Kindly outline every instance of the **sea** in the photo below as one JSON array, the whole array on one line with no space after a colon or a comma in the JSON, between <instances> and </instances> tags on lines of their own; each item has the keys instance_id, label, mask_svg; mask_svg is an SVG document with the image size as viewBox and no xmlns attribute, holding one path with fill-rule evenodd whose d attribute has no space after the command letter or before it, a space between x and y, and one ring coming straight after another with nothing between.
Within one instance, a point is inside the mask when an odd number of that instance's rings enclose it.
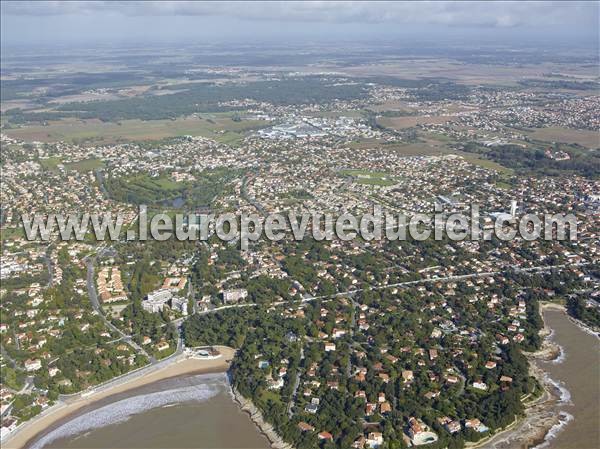
<instances>
[{"instance_id":1,"label":"sea","mask_svg":"<svg viewBox=\"0 0 600 449\"><path fill-rule=\"evenodd\" d=\"M39 436L27 447L33 449L116 449L150 448L247 449L266 449L271 446L250 419L234 402L224 373L183 376L164 380L98 401L55 425Z\"/></svg>"},{"instance_id":2,"label":"sea","mask_svg":"<svg viewBox=\"0 0 600 449\"><path fill-rule=\"evenodd\" d=\"M561 352L557 359L549 362L538 362L540 366L559 389L561 393L561 399L557 405L556 412L560 418L560 423L551 429L544 442L538 445L535 449L600 449L600 340L594 335L572 322L565 313L555 310L547 310L543 312L545 322L553 332L550 338L561 347Z\"/></svg>"},{"instance_id":3,"label":"sea","mask_svg":"<svg viewBox=\"0 0 600 449\"><path fill-rule=\"evenodd\" d=\"M134 449L166 448L173 449L266 449L271 446L245 413L241 412L231 396L225 373L180 376L164 380L98 401L51 427L28 446L32 449ZM561 311L545 310L544 319L553 332L550 338L562 348L558 359L548 362L538 362L562 394L555 411L562 421L550 430L545 439L534 449L600 449L600 339L575 324Z\"/></svg>"}]
</instances>

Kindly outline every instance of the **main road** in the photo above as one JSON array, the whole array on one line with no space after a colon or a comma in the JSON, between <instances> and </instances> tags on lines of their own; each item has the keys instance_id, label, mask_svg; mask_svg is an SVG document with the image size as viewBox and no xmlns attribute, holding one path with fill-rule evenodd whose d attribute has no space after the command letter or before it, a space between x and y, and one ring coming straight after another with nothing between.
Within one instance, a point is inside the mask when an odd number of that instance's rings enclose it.
<instances>
[{"instance_id":1,"label":"main road","mask_svg":"<svg viewBox=\"0 0 600 449\"><path fill-rule=\"evenodd\" d=\"M141 354L148 358L153 363L157 362L155 358L147 353L147 351L133 340L131 336L126 334L120 329L114 325L106 318L99 302L94 280L95 274L95 268L94 266L97 256L86 256L87 274L87 289L91 304L93 308L108 328L120 336L120 338L133 348L138 354Z\"/></svg>"},{"instance_id":2,"label":"main road","mask_svg":"<svg viewBox=\"0 0 600 449\"><path fill-rule=\"evenodd\" d=\"M462 275L456 275L441 277L425 278L416 280L390 284L381 284L359 288L329 295L311 296L307 296L302 298L298 303L305 303L317 300L323 300L328 301L337 298L356 294L356 293L365 291L382 290L393 288L403 288L421 284L440 282L446 282L464 280L472 278L490 277L512 271L519 273L531 273L548 272L557 269L561 269L570 267L590 265L590 262L580 262L576 263L549 266L540 266L525 268L513 268L502 270L484 272L470 273ZM196 314L203 315L218 312L227 309L253 307L259 305L254 303L243 303L223 306L211 309L200 311ZM268 304L271 306L275 306L295 303L288 301L279 301Z\"/></svg>"}]
</instances>

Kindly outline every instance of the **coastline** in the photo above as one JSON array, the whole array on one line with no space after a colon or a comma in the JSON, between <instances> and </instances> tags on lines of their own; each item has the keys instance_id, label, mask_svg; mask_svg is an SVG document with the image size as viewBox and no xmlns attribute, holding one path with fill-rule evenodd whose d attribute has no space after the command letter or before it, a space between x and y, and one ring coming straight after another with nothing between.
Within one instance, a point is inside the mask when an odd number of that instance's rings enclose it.
<instances>
[{"instance_id":1,"label":"coastline","mask_svg":"<svg viewBox=\"0 0 600 449\"><path fill-rule=\"evenodd\" d=\"M566 314L566 308L562 305L550 302L540 302L540 314L545 326L539 332L543 340L539 350L531 353L525 353L529 363L529 374L535 378L543 390L540 396L528 402L524 402L525 408L525 415L516 419L512 424L487 438L478 442L466 445L469 449L488 448L496 448L500 445L507 448L533 448L543 443L549 432L561 423L560 415L555 414L553 409L561 399L561 393L558 384L550 378L546 372L535 363L539 361L549 362L558 359L561 355L561 347L551 340L553 332L544 319L543 312L547 310L559 311Z\"/></svg>"},{"instance_id":2,"label":"coastline","mask_svg":"<svg viewBox=\"0 0 600 449\"><path fill-rule=\"evenodd\" d=\"M175 361L169 365L147 374L107 389L86 395L71 402L63 402L51 407L43 414L27 422L5 441L2 442L2 447L8 449L23 449L43 432L55 424L66 419L84 407L91 405L100 400L158 381L186 374L195 374L225 372L229 367L229 363L236 352L233 348L222 346L214 346L222 355L217 359L207 359L187 358Z\"/></svg>"},{"instance_id":3,"label":"coastline","mask_svg":"<svg viewBox=\"0 0 600 449\"><path fill-rule=\"evenodd\" d=\"M260 410L256 407L252 401L245 398L236 390L231 385L231 391L234 401L243 412L247 413L251 420L255 425L261 434L265 436L273 449L293 449L293 446L283 440L275 430L272 425L265 420Z\"/></svg>"},{"instance_id":4,"label":"coastline","mask_svg":"<svg viewBox=\"0 0 600 449\"><path fill-rule=\"evenodd\" d=\"M510 425L485 439L465 445L470 449L485 448L504 449L537 447L545 442L550 434L558 433L569 420L565 416L555 413L557 404L564 402L569 393L544 370L537 362L560 362L563 348L552 340L554 332L544 319L543 312L549 310L564 313L571 322L582 330L598 337L598 334L567 314L565 306L556 303L540 302L540 312L544 325L539 334L542 339L540 350L525 354L529 362L529 371L531 376L536 378L542 390L540 395L532 399L524 398L525 411L524 416L516 417ZM26 423L5 441L1 443L8 449L19 449L24 448L51 427L69 419L81 409L106 398L162 380L187 374L196 374L226 372L235 354L235 349L222 346L215 346L222 355L215 359L205 359L189 358L180 359L149 373L111 387L56 404L41 415ZM271 447L275 449L293 449L292 445L285 442L264 418L261 412L252 401L247 399L234 389L230 381L230 390L232 398L241 411L247 413L259 432L268 440Z\"/></svg>"},{"instance_id":5,"label":"coastline","mask_svg":"<svg viewBox=\"0 0 600 449\"><path fill-rule=\"evenodd\" d=\"M485 439L472 443L467 443L465 447L470 449L489 448L517 449L542 447L547 440L548 434L556 434L573 418L569 414L555 413L557 404L569 401L570 394L561 384L552 379L546 371L539 366L537 362L552 362L561 363L563 355L563 350L561 346L553 341L554 330L549 327L543 315L543 311L550 310L560 312L579 329L600 339L600 333L568 315L565 305L550 302L540 302L540 308L539 312L544 325L539 334L542 339L542 344L539 350L531 353L524 353L529 363L529 374L535 378L542 389L542 393L537 397L524 400L525 412L523 417L516 417L510 425ZM246 412L262 434L268 439L273 449L294 449L291 445L287 443L277 434L272 425L265 421L260 411L252 402L244 397L232 388L232 393L235 401L242 410Z\"/></svg>"}]
</instances>

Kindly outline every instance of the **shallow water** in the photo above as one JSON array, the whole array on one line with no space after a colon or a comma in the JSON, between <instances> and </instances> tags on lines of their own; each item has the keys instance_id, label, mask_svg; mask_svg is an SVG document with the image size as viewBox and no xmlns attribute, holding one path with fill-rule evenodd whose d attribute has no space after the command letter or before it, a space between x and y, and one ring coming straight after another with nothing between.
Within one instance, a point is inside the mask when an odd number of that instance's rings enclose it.
<instances>
[{"instance_id":1,"label":"shallow water","mask_svg":"<svg viewBox=\"0 0 600 449\"><path fill-rule=\"evenodd\" d=\"M44 449L139 448L178 448L221 449L248 448L265 449L269 447L268 441L258 431L247 415L241 412L231 398L224 373L181 377L162 381L98 402L55 426L30 445L31 449Z\"/></svg>"},{"instance_id":2,"label":"shallow water","mask_svg":"<svg viewBox=\"0 0 600 449\"><path fill-rule=\"evenodd\" d=\"M231 398L224 374L205 374L165 380L98 402L52 428L29 447L33 449L149 448L250 449L265 449L269 447L268 441L260 434L247 415L241 412ZM562 347L560 358L552 362L540 362L540 365L560 390L561 400L556 409L562 422L550 431L545 442L537 446L538 449L600 449L600 341L596 337L581 330L560 311L546 310L543 317L553 332L552 339Z\"/></svg>"},{"instance_id":3,"label":"shallow water","mask_svg":"<svg viewBox=\"0 0 600 449\"><path fill-rule=\"evenodd\" d=\"M543 313L546 324L554 331L551 339L562 347L562 352L558 360L553 362L540 363L540 367L548 373L549 377L560 385L561 395L561 403L557 406L561 419L561 424L552 429L547 438L538 448L559 449L595 449L600 448L600 342L598 338L585 332L569 320L565 314L559 311L548 310Z\"/></svg>"}]
</instances>

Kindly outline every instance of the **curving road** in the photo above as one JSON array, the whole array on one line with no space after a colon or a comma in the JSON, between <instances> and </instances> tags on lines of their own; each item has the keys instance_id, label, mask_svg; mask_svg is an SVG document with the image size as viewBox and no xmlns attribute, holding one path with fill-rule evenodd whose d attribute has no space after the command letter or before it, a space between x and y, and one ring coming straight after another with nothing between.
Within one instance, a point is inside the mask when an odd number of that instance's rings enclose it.
<instances>
[{"instance_id":1,"label":"curving road","mask_svg":"<svg viewBox=\"0 0 600 449\"><path fill-rule=\"evenodd\" d=\"M146 356L152 363L157 362L155 358L147 353L147 351L135 342L130 335L125 334L123 331L114 325L106 318L99 302L95 286L94 276L95 274L95 269L94 264L96 260L96 256L89 256L86 258L87 274L87 286L88 294L92 306L107 327L114 332L119 335L121 339L129 345L139 354Z\"/></svg>"}]
</instances>

